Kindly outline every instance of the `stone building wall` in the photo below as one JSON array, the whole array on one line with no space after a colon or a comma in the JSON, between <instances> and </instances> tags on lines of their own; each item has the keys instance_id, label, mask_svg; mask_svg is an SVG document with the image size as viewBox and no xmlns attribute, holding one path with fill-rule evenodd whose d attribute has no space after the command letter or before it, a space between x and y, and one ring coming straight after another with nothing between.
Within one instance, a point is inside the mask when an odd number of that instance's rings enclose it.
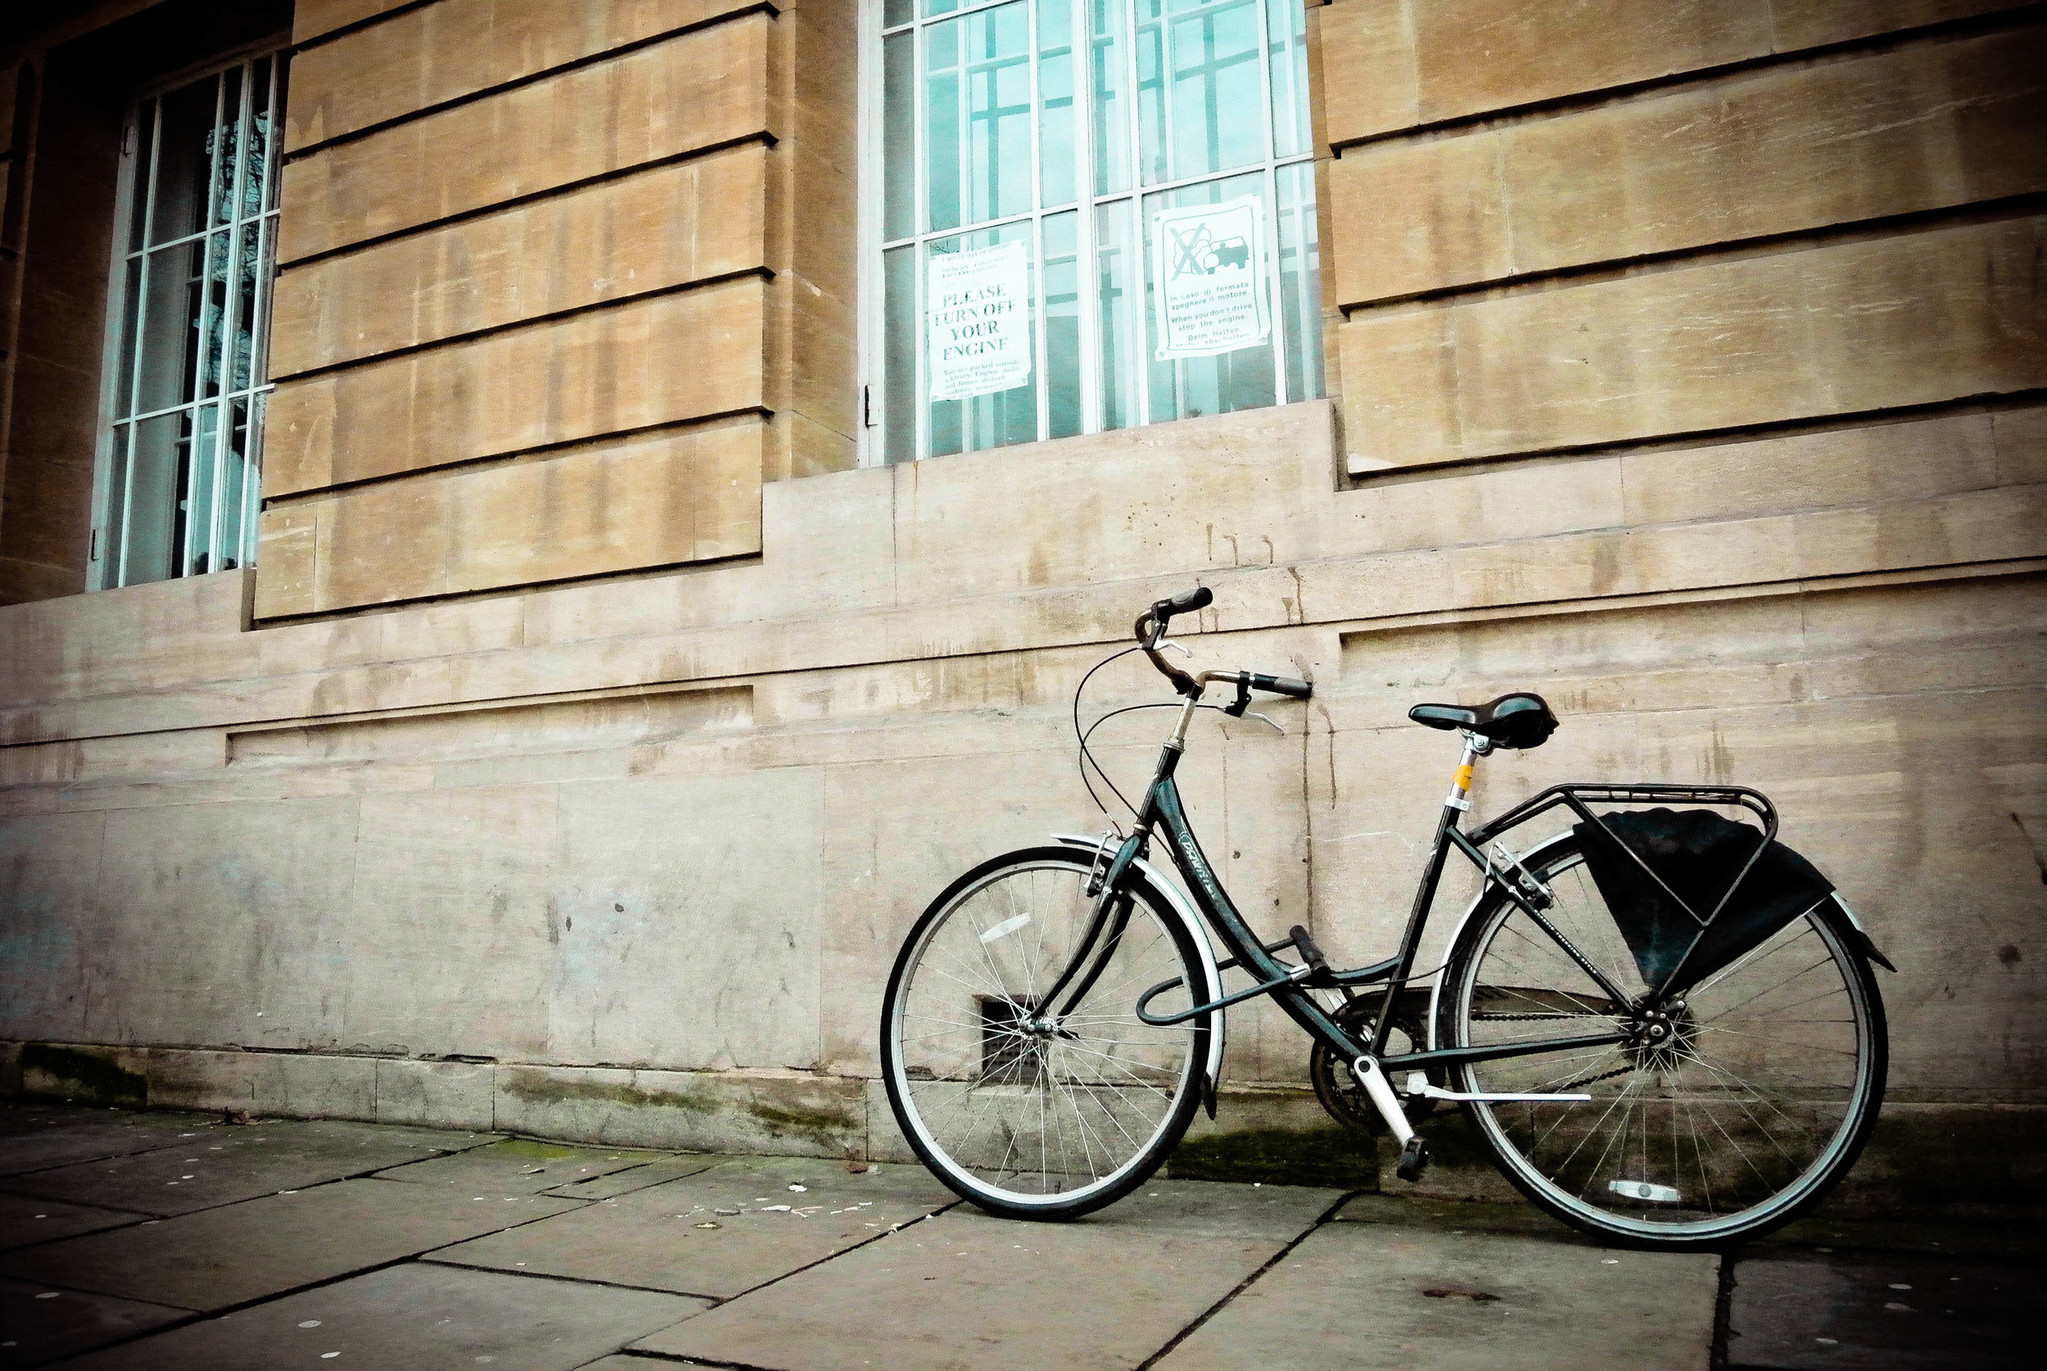
<instances>
[{"instance_id":1,"label":"stone building wall","mask_svg":"<svg viewBox=\"0 0 2047 1371\"><path fill-rule=\"evenodd\" d=\"M2047 13L1983 0L1342 1L1310 7L1330 399L886 468L855 469L853 4L299 0L260 565L239 572L0 608L0 1028L22 1085L178 1103L457 1124L629 1142L900 1154L876 1075L876 1007L896 943L929 896L968 863L1054 832L1100 828L1073 771L1069 696L1145 603L1199 580L1217 594L1192 643L1204 661L1311 675L1317 699L1275 711L1290 731L1204 725L1181 777L1234 893L1272 929L1304 921L1335 957L1366 961L1395 936L1452 749L1402 717L1414 701L1540 689L1565 719L1549 746L1483 764L1481 814L1560 779L1734 780L1763 788L1893 959L1890 1144L1862 1173L1905 1191L2037 1183L2047 791L2043 682L2047 357L2039 276L2047 183ZM1233 1013L1224 1128L1308 1127L1304 1039L1273 1014ZM1110 767L1139 776L1160 732L1140 716L1111 725ZM1097 677L1102 707L1158 695L1136 667Z\"/></svg>"}]
</instances>

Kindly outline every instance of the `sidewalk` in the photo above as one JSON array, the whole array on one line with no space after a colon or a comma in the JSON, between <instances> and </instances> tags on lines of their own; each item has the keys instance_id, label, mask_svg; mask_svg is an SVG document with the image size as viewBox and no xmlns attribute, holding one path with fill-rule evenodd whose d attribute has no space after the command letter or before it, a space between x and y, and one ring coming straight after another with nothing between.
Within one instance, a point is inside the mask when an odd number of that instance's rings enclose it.
<instances>
[{"instance_id":1,"label":"sidewalk","mask_svg":"<svg viewBox=\"0 0 2047 1371\"><path fill-rule=\"evenodd\" d=\"M2023 1235L1979 1228L1813 1222L1729 1258L1602 1249L1524 1206L1456 1205L1288 1186L1159 1180L1106 1212L1066 1226L1000 1221L960 1204L919 1167L630 1151L340 1122L223 1123L219 1117L0 1103L0 1365L109 1368L472 1367L506 1371L652 1371L678 1362L797 1371L839 1367L938 1368L1412 1366L1437 1367L2017 1367L2026 1317L2047 1301L2047 1248Z\"/></svg>"}]
</instances>

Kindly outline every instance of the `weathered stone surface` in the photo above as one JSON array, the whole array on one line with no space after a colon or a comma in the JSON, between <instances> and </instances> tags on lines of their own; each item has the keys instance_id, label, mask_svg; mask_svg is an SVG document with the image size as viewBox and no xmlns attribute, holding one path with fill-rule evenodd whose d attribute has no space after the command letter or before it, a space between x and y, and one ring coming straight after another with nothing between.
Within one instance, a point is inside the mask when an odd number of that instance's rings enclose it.
<instances>
[{"instance_id":1,"label":"weathered stone surface","mask_svg":"<svg viewBox=\"0 0 2047 1371\"><path fill-rule=\"evenodd\" d=\"M103 1106L90 1118L81 1118L76 1112L26 1100L0 1102L0 1173L32 1172L100 1158L123 1157L160 1148L174 1147L217 1121L199 1116L168 1111L143 1113L105 1107L102 1099L94 1099ZM79 1080L80 1087L98 1083Z\"/></svg>"},{"instance_id":2,"label":"weathered stone surface","mask_svg":"<svg viewBox=\"0 0 2047 1371\"><path fill-rule=\"evenodd\" d=\"M745 7L747 0L631 0L599 6L561 6L542 0L438 0L311 49L294 60L285 145L288 153L535 75L679 29L699 25ZM347 5L339 0L323 0L298 18L297 42L336 24ZM359 7L379 0L352 0Z\"/></svg>"},{"instance_id":3,"label":"weathered stone surface","mask_svg":"<svg viewBox=\"0 0 2047 1371\"><path fill-rule=\"evenodd\" d=\"M291 1289L577 1208L574 1202L539 1196L478 1201L375 1180L355 1180L179 1216L147 1227L73 1238L0 1259L0 1271L17 1279L43 1277L72 1288L202 1310L218 1309Z\"/></svg>"},{"instance_id":4,"label":"weathered stone surface","mask_svg":"<svg viewBox=\"0 0 2047 1371\"><path fill-rule=\"evenodd\" d=\"M1899 49L1817 67L1777 67L1672 94L1437 140L1389 142L1355 150L1330 165L1337 300L1346 304L1593 263L1621 260L2027 193L2047 185L2047 154L2035 132L2047 119L2047 30L2030 29Z\"/></svg>"},{"instance_id":5,"label":"weathered stone surface","mask_svg":"<svg viewBox=\"0 0 2047 1371\"><path fill-rule=\"evenodd\" d=\"M494 1128L494 1067L488 1064L387 1059L378 1059L376 1071L376 1115L379 1123L457 1128L485 1132Z\"/></svg>"},{"instance_id":6,"label":"weathered stone surface","mask_svg":"<svg viewBox=\"0 0 2047 1371\"><path fill-rule=\"evenodd\" d=\"M636 1349L708 1361L806 1370L873 1360L911 1369L973 1364L994 1345L1005 1363L1022 1367L1137 1366L1314 1222L1335 1200L1335 1192L1158 1181L1111 1209L1070 1224L1024 1226L962 1207L896 1232L816 1269L700 1316L701 1326L678 1325L635 1344ZM903 1299L890 1292L938 1288L948 1292L944 1300ZM776 1316L761 1317L771 1301Z\"/></svg>"},{"instance_id":7,"label":"weathered stone surface","mask_svg":"<svg viewBox=\"0 0 2047 1371\"><path fill-rule=\"evenodd\" d=\"M347 1124L271 1121L245 1127L213 1126L173 1147L133 1156L102 1159L12 1178L4 1183L10 1191L163 1216L183 1214L286 1191L295 1191L478 1145L480 1138Z\"/></svg>"},{"instance_id":8,"label":"weathered stone surface","mask_svg":"<svg viewBox=\"0 0 2047 1371\"><path fill-rule=\"evenodd\" d=\"M755 13L394 126L320 151L285 167L279 261L290 261L726 142L778 131L769 99L772 18Z\"/></svg>"},{"instance_id":9,"label":"weathered stone surface","mask_svg":"<svg viewBox=\"0 0 2047 1371\"><path fill-rule=\"evenodd\" d=\"M763 403L761 354L766 283L747 278L640 301L284 384L270 403L265 499L758 407Z\"/></svg>"},{"instance_id":10,"label":"weathered stone surface","mask_svg":"<svg viewBox=\"0 0 2047 1371\"><path fill-rule=\"evenodd\" d=\"M277 378L618 300L768 265L764 212L768 150L759 144L746 145L659 167L283 271L276 282L271 330L270 374Z\"/></svg>"},{"instance_id":11,"label":"weathered stone surface","mask_svg":"<svg viewBox=\"0 0 2047 1371\"><path fill-rule=\"evenodd\" d=\"M728 1162L700 1174L606 1200L544 1224L435 1252L433 1260L723 1298L728 1298L873 1239L955 1201L955 1197L922 1169L882 1166L854 1176L833 1160L764 1159Z\"/></svg>"},{"instance_id":12,"label":"weathered stone surface","mask_svg":"<svg viewBox=\"0 0 2047 1371\"><path fill-rule=\"evenodd\" d=\"M345 26L361 22L410 2L410 0L305 0L294 7L293 42L304 43Z\"/></svg>"},{"instance_id":13,"label":"weathered stone surface","mask_svg":"<svg viewBox=\"0 0 2047 1371\"><path fill-rule=\"evenodd\" d=\"M77 1205L13 1194L0 1194L0 1249L11 1249L126 1225L140 1221L146 1215L101 1207ZM15 1138L0 1140L0 1150L11 1152Z\"/></svg>"},{"instance_id":14,"label":"weathered stone surface","mask_svg":"<svg viewBox=\"0 0 2047 1371\"><path fill-rule=\"evenodd\" d=\"M801 1074L736 1071L692 1073L586 1067L500 1067L497 1114L502 1128L548 1136L567 1136L632 1146L837 1157L864 1152L866 1117L859 1081Z\"/></svg>"},{"instance_id":15,"label":"weathered stone surface","mask_svg":"<svg viewBox=\"0 0 2047 1371\"><path fill-rule=\"evenodd\" d=\"M1871 241L1838 244L1466 304L1353 317L1343 328L1348 441L1354 470L1514 454L2028 389L2047 377L2041 297L2027 285L2027 267L2047 230L2038 219L1935 229Z\"/></svg>"},{"instance_id":16,"label":"weathered stone surface","mask_svg":"<svg viewBox=\"0 0 2047 1371\"><path fill-rule=\"evenodd\" d=\"M0 1327L7 1331L6 1347L9 1363L27 1366L42 1365L192 1317L190 1310L72 1290L52 1290L33 1281L0 1279Z\"/></svg>"},{"instance_id":17,"label":"weathered stone surface","mask_svg":"<svg viewBox=\"0 0 2047 1371\"><path fill-rule=\"evenodd\" d=\"M1693 0L1644 7L1624 0L1591 0L1541 14L1503 0L1336 0L1320 16L1328 143L1339 146L1414 126L1637 84L1764 57L2016 7L2011 0Z\"/></svg>"},{"instance_id":18,"label":"weathered stone surface","mask_svg":"<svg viewBox=\"0 0 2047 1371\"><path fill-rule=\"evenodd\" d=\"M543 1371L568 1368L697 1312L704 1303L675 1296L559 1282L539 1283L520 1276L411 1263L364 1275L110 1350L80 1363L82 1367L144 1371L263 1371L288 1356L311 1362L324 1357L383 1368L434 1368L483 1364Z\"/></svg>"},{"instance_id":19,"label":"weathered stone surface","mask_svg":"<svg viewBox=\"0 0 2047 1371\"><path fill-rule=\"evenodd\" d=\"M2047 1295L2047 1283L2037 1268L2006 1263L1959 1262L1949 1257L1912 1257L1869 1254L1853 1259L1788 1254L1746 1258L1736 1266L1729 1320L1729 1363L1802 1369L1807 1368L2016 1368L2033 1363L2035 1313Z\"/></svg>"},{"instance_id":20,"label":"weathered stone surface","mask_svg":"<svg viewBox=\"0 0 2047 1371\"><path fill-rule=\"evenodd\" d=\"M1364 1364L1408 1364L1420 1359L1445 1367L1577 1367L1626 1364L1705 1368L1710 1364L1719 1257L1637 1252L1491 1236L1340 1222L1319 1227L1285 1259L1158 1363L1175 1371L1239 1365L1246 1346L1281 1364L1312 1361L1337 1344ZM1375 1316L1361 1321L1356 1312L1367 1307Z\"/></svg>"},{"instance_id":21,"label":"weathered stone surface","mask_svg":"<svg viewBox=\"0 0 2047 1371\"><path fill-rule=\"evenodd\" d=\"M375 1174L377 1179L439 1187L451 1191L474 1191L501 1196L547 1192L667 1158L662 1155L615 1149L593 1149L526 1139L507 1139L454 1154L407 1163Z\"/></svg>"}]
</instances>

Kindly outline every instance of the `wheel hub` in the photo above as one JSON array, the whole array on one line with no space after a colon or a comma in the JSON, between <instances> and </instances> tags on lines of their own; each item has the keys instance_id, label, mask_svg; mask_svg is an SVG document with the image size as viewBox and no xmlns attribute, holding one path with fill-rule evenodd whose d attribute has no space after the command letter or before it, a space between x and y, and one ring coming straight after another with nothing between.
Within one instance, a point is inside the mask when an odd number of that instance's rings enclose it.
<instances>
[{"instance_id":1,"label":"wheel hub","mask_svg":"<svg viewBox=\"0 0 2047 1371\"><path fill-rule=\"evenodd\" d=\"M1686 1002L1679 1000L1663 1006L1636 1005L1621 1029L1627 1035L1624 1044L1635 1057L1639 1067L1669 1071L1690 1055L1700 1029Z\"/></svg>"}]
</instances>

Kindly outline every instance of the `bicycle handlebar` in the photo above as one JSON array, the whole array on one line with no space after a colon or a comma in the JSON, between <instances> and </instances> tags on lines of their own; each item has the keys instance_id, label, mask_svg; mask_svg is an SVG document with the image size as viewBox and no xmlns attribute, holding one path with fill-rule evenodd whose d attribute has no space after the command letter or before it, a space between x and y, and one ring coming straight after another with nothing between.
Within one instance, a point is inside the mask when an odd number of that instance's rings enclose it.
<instances>
[{"instance_id":1,"label":"bicycle handlebar","mask_svg":"<svg viewBox=\"0 0 2047 1371\"><path fill-rule=\"evenodd\" d=\"M1226 680L1248 688L1295 699L1306 700L1312 697L1312 684L1301 679L1265 675L1261 673L1205 672L1197 679L1166 661L1157 650L1173 615L1205 608L1214 601L1210 588L1198 586L1191 590L1156 602L1135 621L1134 635L1152 664L1172 683L1177 693L1198 700L1208 680Z\"/></svg>"}]
</instances>

